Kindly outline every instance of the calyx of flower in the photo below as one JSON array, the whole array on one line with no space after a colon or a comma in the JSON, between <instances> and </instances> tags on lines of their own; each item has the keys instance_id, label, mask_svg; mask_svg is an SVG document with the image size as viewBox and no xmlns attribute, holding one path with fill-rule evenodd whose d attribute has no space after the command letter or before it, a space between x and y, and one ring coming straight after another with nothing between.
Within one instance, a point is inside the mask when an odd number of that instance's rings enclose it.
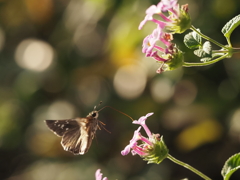
<instances>
[{"instance_id":1,"label":"calyx of flower","mask_svg":"<svg viewBox=\"0 0 240 180\"><path fill-rule=\"evenodd\" d=\"M178 33L180 34L184 32L191 27L191 18L189 13L188 12L188 4L184 5L180 6L182 7L178 7L178 15L175 14L170 11L169 12L170 16L168 17L171 21L170 22L166 24L165 28L166 32L173 33Z\"/></svg>"},{"instance_id":2,"label":"calyx of flower","mask_svg":"<svg viewBox=\"0 0 240 180\"><path fill-rule=\"evenodd\" d=\"M169 151L163 139L163 136L159 137L161 135L157 134L152 134L152 136L150 140L152 143L153 144L150 149L147 150L147 155L141 157L145 158L142 160L148 161L148 163L154 163L158 164L162 162L165 158L167 158Z\"/></svg>"}]
</instances>

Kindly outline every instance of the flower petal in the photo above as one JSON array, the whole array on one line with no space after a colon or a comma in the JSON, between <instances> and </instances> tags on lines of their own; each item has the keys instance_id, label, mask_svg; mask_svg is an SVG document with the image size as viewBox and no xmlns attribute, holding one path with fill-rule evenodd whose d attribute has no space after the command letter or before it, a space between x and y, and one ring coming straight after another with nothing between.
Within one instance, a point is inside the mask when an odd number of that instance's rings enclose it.
<instances>
[{"instance_id":1,"label":"flower petal","mask_svg":"<svg viewBox=\"0 0 240 180\"><path fill-rule=\"evenodd\" d=\"M137 141L142 138L138 137L141 135L139 131L140 131L141 127L141 126L136 130L135 129L134 134L132 139L131 139L129 144L124 148L125 149L121 151L121 154L124 156L128 154L130 153L128 152L130 152L132 147L137 145Z\"/></svg>"},{"instance_id":2,"label":"flower petal","mask_svg":"<svg viewBox=\"0 0 240 180\"><path fill-rule=\"evenodd\" d=\"M150 6L146 11L146 14L151 15L156 14L154 13L159 13L160 12L158 7L155 5Z\"/></svg>"},{"instance_id":3,"label":"flower petal","mask_svg":"<svg viewBox=\"0 0 240 180\"><path fill-rule=\"evenodd\" d=\"M129 145L128 145L124 148L125 149L121 151L121 154L124 156L128 154L129 154L130 150L131 150L131 146Z\"/></svg>"},{"instance_id":4,"label":"flower petal","mask_svg":"<svg viewBox=\"0 0 240 180\"><path fill-rule=\"evenodd\" d=\"M177 6L177 0L161 0L161 4L162 2L161 6L161 10L164 12L169 10Z\"/></svg>"},{"instance_id":5,"label":"flower petal","mask_svg":"<svg viewBox=\"0 0 240 180\"><path fill-rule=\"evenodd\" d=\"M101 169L97 169L96 173L95 171L95 176L96 180L102 180L102 175L101 171L100 173Z\"/></svg>"},{"instance_id":6,"label":"flower petal","mask_svg":"<svg viewBox=\"0 0 240 180\"><path fill-rule=\"evenodd\" d=\"M149 113L145 116L147 118L154 114L153 112Z\"/></svg>"},{"instance_id":7,"label":"flower petal","mask_svg":"<svg viewBox=\"0 0 240 180\"><path fill-rule=\"evenodd\" d=\"M135 124L140 124L141 125L145 124L146 119L154 113L149 113L145 116L143 116L138 119L140 120L135 120L131 123Z\"/></svg>"}]
</instances>

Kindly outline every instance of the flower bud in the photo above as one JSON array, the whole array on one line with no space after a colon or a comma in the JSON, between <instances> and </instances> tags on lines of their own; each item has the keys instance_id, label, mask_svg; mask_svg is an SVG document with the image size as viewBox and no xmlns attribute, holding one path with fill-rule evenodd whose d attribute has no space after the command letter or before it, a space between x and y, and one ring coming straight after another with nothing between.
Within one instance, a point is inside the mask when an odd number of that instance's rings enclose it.
<instances>
[{"instance_id":1,"label":"flower bud","mask_svg":"<svg viewBox=\"0 0 240 180\"><path fill-rule=\"evenodd\" d=\"M159 61L160 65L161 63L159 70L158 68L157 73L161 73L162 72L174 70L182 66L184 62L183 59L184 61L184 56L183 52L176 47L176 45L173 45L167 49L169 51L165 54L161 55L161 58L166 59L168 60L164 62L160 61L162 62Z\"/></svg>"}]
</instances>

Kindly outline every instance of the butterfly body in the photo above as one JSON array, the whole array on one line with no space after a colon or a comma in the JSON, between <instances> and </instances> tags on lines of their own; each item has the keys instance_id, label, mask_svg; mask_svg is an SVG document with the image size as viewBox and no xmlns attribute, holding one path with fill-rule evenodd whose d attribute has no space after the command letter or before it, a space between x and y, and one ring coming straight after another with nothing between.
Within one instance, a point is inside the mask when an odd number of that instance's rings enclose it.
<instances>
[{"instance_id":1,"label":"butterfly body","mask_svg":"<svg viewBox=\"0 0 240 180\"><path fill-rule=\"evenodd\" d=\"M58 136L62 137L61 144L63 147L65 151L69 151L75 155L82 155L86 153L89 149L91 145L92 141L99 126L98 127L98 122L99 120L97 119L98 115L98 111L91 111L88 116L83 118L78 118L62 120L45 120L46 123L49 128Z\"/></svg>"}]
</instances>

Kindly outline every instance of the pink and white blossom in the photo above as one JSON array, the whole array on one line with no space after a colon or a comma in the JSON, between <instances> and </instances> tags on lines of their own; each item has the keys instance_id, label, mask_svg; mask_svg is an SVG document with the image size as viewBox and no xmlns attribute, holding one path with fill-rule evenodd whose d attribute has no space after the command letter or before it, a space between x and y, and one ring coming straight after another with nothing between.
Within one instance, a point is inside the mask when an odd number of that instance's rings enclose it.
<instances>
[{"instance_id":1,"label":"pink and white blossom","mask_svg":"<svg viewBox=\"0 0 240 180\"><path fill-rule=\"evenodd\" d=\"M149 113L145 116L143 116L139 118L139 119L132 122L133 124L137 124L141 125L144 129L148 136L149 137L151 137L151 132L147 126L145 122L149 116L153 115L153 113Z\"/></svg>"},{"instance_id":2,"label":"pink and white blossom","mask_svg":"<svg viewBox=\"0 0 240 180\"><path fill-rule=\"evenodd\" d=\"M191 27L191 19L188 13L188 6L187 4L180 7L177 0L161 0L157 5L153 5L149 7L146 11L146 15L143 21L140 23L139 28L140 29L149 21L153 22L157 24L157 28L153 30L154 31L143 40L142 51L146 57L151 57L157 61L161 65L157 71L159 73L172 70L182 66L183 62L183 54L172 41L173 41L173 35L171 34L178 33L182 33ZM161 47L159 44L161 41Z\"/></svg>"},{"instance_id":3,"label":"pink and white blossom","mask_svg":"<svg viewBox=\"0 0 240 180\"><path fill-rule=\"evenodd\" d=\"M129 141L131 142L120 152L124 156L130 153L131 151L132 155L138 155L140 156L149 163L156 163L158 164L164 159L168 156L168 149L165 144L162 137L158 134L153 134L147 126L146 123L146 119L152 115L154 113L149 113L146 115L141 117L137 120L133 121L133 124L137 124L141 126L134 132L133 138ZM149 137L146 137L142 136L140 132L141 128L142 126L148 136Z\"/></svg>"},{"instance_id":4,"label":"pink and white blossom","mask_svg":"<svg viewBox=\"0 0 240 180\"><path fill-rule=\"evenodd\" d=\"M139 154L137 155L143 156L147 155L147 147L149 147L153 146L153 144L150 140L151 136L152 138L152 134L151 132L147 126L145 122L147 118L153 114L154 113L149 113L145 116L140 117L138 120L133 121L133 124L137 124L141 125L134 133L133 137L130 141L130 142L121 152L122 155L124 156L130 153L130 152L134 155ZM140 130L141 130L141 126L143 127L145 131L148 136L148 138L145 137L141 135ZM139 141L144 143L144 146L143 144L139 145L138 144Z\"/></svg>"}]
</instances>

